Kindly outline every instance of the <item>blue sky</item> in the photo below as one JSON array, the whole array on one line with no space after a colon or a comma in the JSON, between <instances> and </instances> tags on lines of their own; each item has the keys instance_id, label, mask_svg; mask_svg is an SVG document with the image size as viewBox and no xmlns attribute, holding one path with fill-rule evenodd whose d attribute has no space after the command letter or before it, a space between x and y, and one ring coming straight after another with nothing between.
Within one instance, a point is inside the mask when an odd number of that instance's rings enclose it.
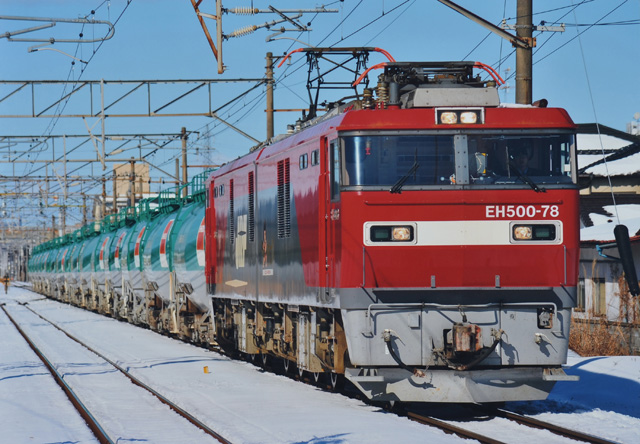
<instances>
[{"instance_id":1,"label":"blue sky","mask_svg":"<svg viewBox=\"0 0 640 444\"><path fill-rule=\"evenodd\" d=\"M101 44L57 44L49 46L90 62L71 65L72 59L54 51L46 50L30 53L26 49L34 44L0 40L0 80L81 79L85 80L258 78L263 77L266 51L278 55L301 46L289 38L267 43L264 39L274 32L261 29L245 37L226 40L223 46L223 58L228 70L222 75L217 73L216 63L189 0L88 0L0 0L0 15L69 18L86 17L117 22L114 37ZM533 0L534 23L567 24L564 33L536 33L538 44L534 54L533 99L546 98L551 106L566 108L576 123L598 122L622 131L640 109L640 89L638 83L640 52L640 0ZM399 61L448 60L475 60L492 65L504 76L515 71L515 58L510 44L435 0L346 0L325 2L326 7L338 9L338 14L305 14L301 20L311 23L312 32L283 34L317 46L378 46L388 51ZM201 117L185 118L158 118L113 118L106 121L105 133L142 132L179 132L181 127L210 136L198 141L195 135L189 139L189 163L220 163L246 153L253 142L214 120ZM259 87L239 102L222 110L219 115L261 141L266 135L264 88ZM5 119L0 119L0 135L86 134L86 124L80 119ZM306 108L306 71L297 55L291 67L276 69L275 108ZM504 18L515 25L516 0L457 0L460 5L497 24ZM265 9L271 4L280 9L313 8L322 4L308 1L247 1L226 0L224 8L248 6ZM241 16L224 14L223 31L227 34L236 29L277 19L274 15ZM80 28L76 25L59 24L55 27L23 35L29 37L75 38ZM214 109L247 88L249 84L224 84L212 92ZM276 114L276 133L284 132L300 115L282 112ZM0 34L30 27L39 23L0 20ZM153 159L172 172L176 149L168 149ZM12 114L17 106L13 99L24 100L17 95L0 103L0 114ZM84 37L105 35L105 26L85 26ZM204 12L215 13L215 0L204 0L199 7ZM500 93L502 101L515 102L513 87ZM50 102L61 98L61 91L46 89ZM30 175L32 167L22 164L16 169ZM373 55L369 65L383 61L383 56ZM78 156L96 155L92 146ZM0 99L13 90L2 85ZM7 174L7 163L0 165L0 174ZM215 29L214 21L206 19L211 32ZM634 24L610 24L630 21ZM513 76L507 83L514 86Z\"/></svg>"}]
</instances>

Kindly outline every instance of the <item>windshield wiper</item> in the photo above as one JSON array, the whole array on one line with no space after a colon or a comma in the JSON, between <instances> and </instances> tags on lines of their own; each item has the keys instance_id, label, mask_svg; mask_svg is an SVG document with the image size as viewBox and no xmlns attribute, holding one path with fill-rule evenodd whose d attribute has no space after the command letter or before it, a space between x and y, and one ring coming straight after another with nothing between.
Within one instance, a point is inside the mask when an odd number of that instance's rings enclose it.
<instances>
[{"instance_id":1,"label":"windshield wiper","mask_svg":"<svg viewBox=\"0 0 640 444\"><path fill-rule=\"evenodd\" d=\"M512 157L509 161L509 165L511 168L521 180L532 188L536 192L546 192L546 189L544 187L540 187L532 180L525 174L520 172L517 167Z\"/></svg>"},{"instance_id":2,"label":"windshield wiper","mask_svg":"<svg viewBox=\"0 0 640 444\"><path fill-rule=\"evenodd\" d=\"M402 177L394 184L390 190L390 193L401 193L401 190L407 180L417 171L420 166L416 159L412 166L403 177Z\"/></svg>"}]
</instances>

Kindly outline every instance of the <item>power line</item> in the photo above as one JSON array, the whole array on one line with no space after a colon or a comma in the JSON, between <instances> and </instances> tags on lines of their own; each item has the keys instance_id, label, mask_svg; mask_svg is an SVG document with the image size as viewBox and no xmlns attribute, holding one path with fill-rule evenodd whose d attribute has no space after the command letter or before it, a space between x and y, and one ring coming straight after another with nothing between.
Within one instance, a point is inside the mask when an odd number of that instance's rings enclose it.
<instances>
[{"instance_id":1,"label":"power line","mask_svg":"<svg viewBox=\"0 0 640 444\"><path fill-rule=\"evenodd\" d=\"M631 20L620 21L614 22L603 23L583 24L566 24L567 27L582 27L605 26L617 26L636 25L640 25L640 19L633 19Z\"/></svg>"},{"instance_id":2,"label":"power line","mask_svg":"<svg viewBox=\"0 0 640 444\"><path fill-rule=\"evenodd\" d=\"M346 17L343 18L336 26L333 30L328 33L326 37L319 42L316 46L318 46L322 44L325 40L339 28L344 24L344 23L355 11L363 2L365 0L360 0L358 4L348 13Z\"/></svg>"},{"instance_id":3,"label":"power line","mask_svg":"<svg viewBox=\"0 0 640 444\"><path fill-rule=\"evenodd\" d=\"M388 14L394 11L410 1L412 1L412 4L415 3L415 0L405 0L404 2L397 5L393 8L385 13L384 12L374 19L369 22L350 34L345 37L341 38L340 41L331 46L335 46L336 44L345 40L356 34L384 17ZM393 20L390 24L378 33L378 35L385 30L393 23ZM406 10L404 10L396 19L400 17Z\"/></svg>"},{"instance_id":4,"label":"power line","mask_svg":"<svg viewBox=\"0 0 640 444\"><path fill-rule=\"evenodd\" d=\"M60 107L60 103L56 108L56 112L54 113L59 115L53 118L45 131L49 135L52 133L60 118L60 114L64 111L70 99L70 96L64 103L61 110ZM76 84L80 79L89 64L93 59L97 52L102 46L105 40L103 40L93 52L87 63L83 66L79 76L76 80ZM133 0L127 0L126 5L114 22L112 27L115 27L124 14ZM75 62L72 62L72 66L67 77L68 82L74 69ZM97 8L91 11L94 15L96 10L106 4L106 0L104 0ZM66 90L66 84L62 91L61 100L64 98ZM23 175L27 176L31 174L33 165L30 170ZM76 48L76 56L80 46L79 42ZM25 169L29 167L26 165Z\"/></svg>"},{"instance_id":5,"label":"power line","mask_svg":"<svg viewBox=\"0 0 640 444\"><path fill-rule=\"evenodd\" d=\"M593 24L589 26L584 30L580 32L574 37L548 54L541 58L534 63L536 64L547 58L567 45L595 26L622 6L629 1L627 0L623 0L619 5L615 7L610 11L598 20Z\"/></svg>"}]
</instances>

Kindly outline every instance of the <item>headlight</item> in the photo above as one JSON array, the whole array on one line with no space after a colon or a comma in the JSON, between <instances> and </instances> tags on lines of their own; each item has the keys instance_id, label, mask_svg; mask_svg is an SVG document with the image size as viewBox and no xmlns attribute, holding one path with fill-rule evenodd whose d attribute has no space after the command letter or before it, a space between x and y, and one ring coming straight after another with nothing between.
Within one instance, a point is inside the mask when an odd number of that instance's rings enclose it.
<instances>
[{"instance_id":1,"label":"headlight","mask_svg":"<svg viewBox=\"0 0 640 444\"><path fill-rule=\"evenodd\" d=\"M513 226L513 240L518 241L555 241L557 238L556 225L550 224L533 224L529 225L519 224Z\"/></svg>"},{"instance_id":2,"label":"headlight","mask_svg":"<svg viewBox=\"0 0 640 444\"><path fill-rule=\"evenodd\" d=\"M465 124L467 125L484 124L484 110L481 108L468 108L464 109L436 109L436 124L450 125Z\"/></svg>"},{"instance_id":3,"label":"headlight","mask_svg":"<svg viewBox=\"0 0 640 444\"><path fill-rule=\"evenodd\" d=\"M440 123L445 124L457 124L458 120L458 115L454 112L443 112L440 116Z\"/></svg>"},{"instance_id":4,"label":"headlight","mask_svg":"<svg viewBox=\"0 0 640 444\"><path fill-rule=\"evenodd\" d=\"M370 242L410 242L414 240L414 230L412 226L375 225L370 227L369 236Z\"/></svg>"},{"instance_id":5,"label":"headlight","mask_svg":"<svg viewBox=\"0 0 640 444\"><path fill-rule=\"evenodd\" d=\"M478 119L478 116L476 112L472 111L467 111L469 112L462 112L460 115L460 122L464 124L473 124L477 123Z\"/></svg>"},{"instance_id":6,"label":"headlight","mask_svg":"<svg viewBox=\"0 0 640 444\"><path fill-rule=\"evenodd\" d=\"M412 236L411 235L411 231L412 231L410 227L393 227L392 235L392 239L395 241L410 241Z\"/></svg>"},{"instance_id":7,"label":"headlight","mask_svg":"<svg viewBox=\"0 0 640 444\"><path fill-rule=\"evenodd\" d=\"M514 229L513 233L515 241L516 240L528 240L532 239L532 230L531 226L515 226Z\"/></svg>"}]
</instances>

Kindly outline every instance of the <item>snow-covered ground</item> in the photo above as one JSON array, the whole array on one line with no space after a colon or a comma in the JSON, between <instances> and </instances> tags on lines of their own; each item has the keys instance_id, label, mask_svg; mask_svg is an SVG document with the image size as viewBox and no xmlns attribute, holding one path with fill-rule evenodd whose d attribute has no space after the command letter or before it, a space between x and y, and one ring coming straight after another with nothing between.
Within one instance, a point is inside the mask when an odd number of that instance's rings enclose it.
<instances>
[{"instance_id":1,"label":"snow-covered ground","mask_svg":"<svg viewBox=\"0 0 640 444\"><path fill-rule=\"evenodd\" d=\"M308 443L316 444L421 442L440 443L459 442L463 440L337 394L328 393L278 375L262 372L254 366L108 318L41 298L27 290L11 287L8 295L0 295L0 300L11 313L23 310L16 301L29 302L29 306L76 335L172 400L231 441L237 443ZM636 443L640 434L640 357L586 358L571 355L567 373L581 376L579 383L558 383L547 401L512 403L508 406L548 421L622 443ZM46 370L15 330L5 315L0 311L0 443L91 443L95 440ZM492 420L488 427L497 439L512 443L567 442L561 438L529 430L525 436L515 433L514 425ZM71 378L80 378L89 358L76 356L61 369ZM117 418L124 430L128 422L151 421L152 411ZM118 409L109 399L126 399L131 393L118 394L115 385L110 396L103 396L104 408ZM125 436L119 442L154 442L153 436ZM162 416L161 423L169 428L182 419ZM45 328L44 322L33 319L31 329ZM190 439L182 442L201 442Z\"/></svg>"}]
</instances>

